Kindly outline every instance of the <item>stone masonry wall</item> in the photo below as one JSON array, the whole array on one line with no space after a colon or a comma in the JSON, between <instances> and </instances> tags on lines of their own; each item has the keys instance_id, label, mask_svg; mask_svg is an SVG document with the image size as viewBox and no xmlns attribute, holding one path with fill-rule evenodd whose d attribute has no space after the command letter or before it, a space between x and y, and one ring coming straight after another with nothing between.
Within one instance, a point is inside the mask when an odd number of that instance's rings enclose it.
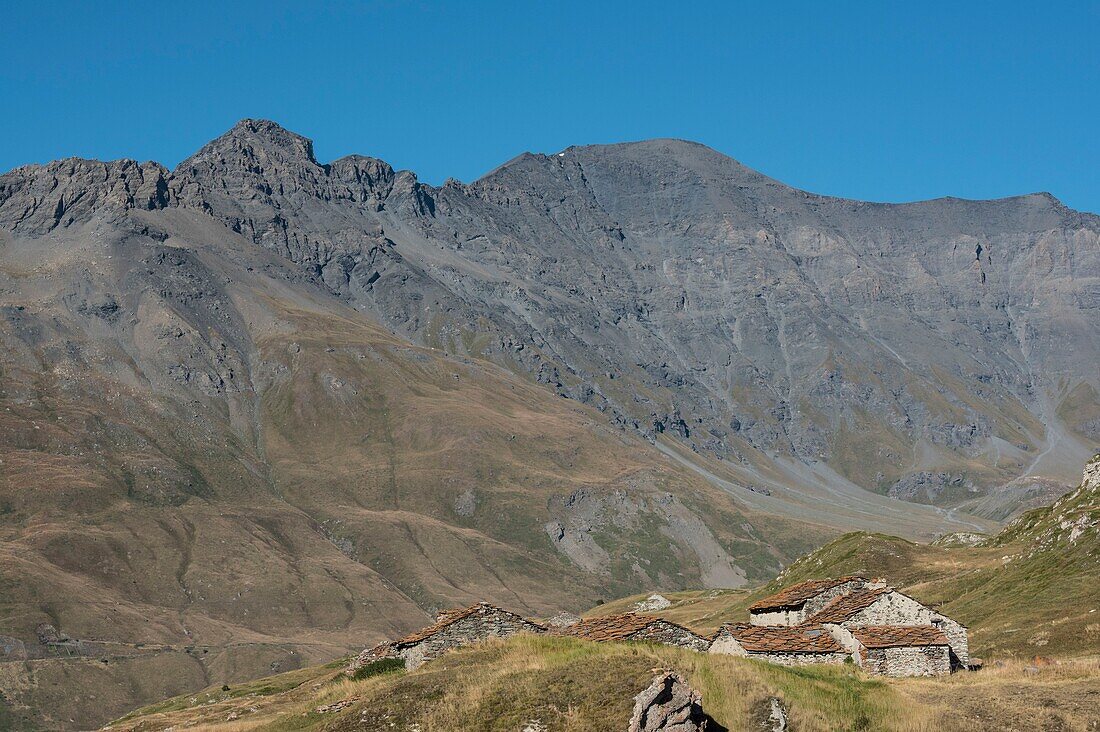
<instances>
[{"instance_id":1,"label":"stone masonry wall","mask_svg":"<svg viewBox=\"0 0 1100 732\"><path fill-rule=\"evenodd\" d=\"M776 610L778 611L758 612L750 612L750 624L760 626L792 626L801 622L802 618L801 614L797 611L793 610Z\"/></svg>"},{"instance_id":2,"label":"stone masonry wall","mask_svg":"<svg viewBox=\"0 0 1100 732\"><path fill-rule=\"evenodd\" d=\"M742 645L738 641L725 631L722 631L714 640L707 651L712 654L716 654L740 656L746 656L747 653Z\"/></svg>"},{"instance_id":3,"label":"stone masonry wall","mask_svg":"<svg viewBox=\"0 0 1100 732\"><path fill-rule=\"evenodd\" d=\"M970 666L967 629L959 623L938 613L933 613L932 623L942 631L948 639L951 645L952 659L953 665L965 669Z\"/></svg>"},{"instance_id":4,"label":"stone masonry wall","mask_svg":"<svg viewBox=\"0 0 1100 732\"><path fill-rule=\"evenodd\" d=\"M922 646L920 647L904 647L865 649L860 653L860 664L867 672L895 677L943 675L951 673L951 664L949 650L946 646Z\"/></svg>"},{"instance_id":5,"label":"stone masonry wall","mask_svg":"<svg viewBox=\"0 0 1100 732\"><path fill-rule=\"evenodd\" d=\"M507 612L493 612L488 614L470 616L457 621L443 628L431 636L413 645L399 649L398 655L405 659L407 670L412 670L450 650L491 638L503 638L523 632L539 633L545 631L542 627Z\"/></svg>"},{"instance_id":6,"label":"stone masonry wall","mask_svg":"<svg viewBox=\"0 0 1100 732\"><path fill-rule=\"evenodd\" d=\"M811 664L842 664L850 655L844 652L822 653L769 652L771 653L747 652L747 657L785 666L799 666Z\"/></svg>"},{"instance_id":7,"label":"stone masonry wall","mask_svg":"<svg viewBox=\"0 0 1100 732\"><path fill-rule=\"evenodd\" d=\"M863 588L869 583L862 580L852 580L826 590L807 600L799 614L799 622L803 622L808 618L823 609L828 603L841 596L849 594L855 590Z\"/></svg>"},{"instance_id":8,"label":"stone masonry wall","mask_svg":"<svg viewBox=\"0 0 1100 732\"><path fill-rule=\"evenodd\" d=\"M842 624L847 628L881 625L931 625L934 613L922 604L896 591L892 591L881 596L873 603Z\"/></svg>"}]
</instances>

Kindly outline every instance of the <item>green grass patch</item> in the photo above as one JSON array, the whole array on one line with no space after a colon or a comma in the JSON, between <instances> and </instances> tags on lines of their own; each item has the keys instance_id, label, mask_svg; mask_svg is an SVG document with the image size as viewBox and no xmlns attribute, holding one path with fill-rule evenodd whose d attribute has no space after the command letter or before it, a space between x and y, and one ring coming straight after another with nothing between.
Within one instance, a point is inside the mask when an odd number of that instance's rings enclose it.
<instances>
[{"instance_id":1,"label":"green grass patch","mask_svg":"<svg viewBox=\"0 0 1100 732\"><path fill-rule=\"evenodd\" d=\"M384 674L404 671L405 667L405 663L403 659L399 658L382 658L357 669L350 677L353 680L360 680Z\"/></svg>"}]
</instances>

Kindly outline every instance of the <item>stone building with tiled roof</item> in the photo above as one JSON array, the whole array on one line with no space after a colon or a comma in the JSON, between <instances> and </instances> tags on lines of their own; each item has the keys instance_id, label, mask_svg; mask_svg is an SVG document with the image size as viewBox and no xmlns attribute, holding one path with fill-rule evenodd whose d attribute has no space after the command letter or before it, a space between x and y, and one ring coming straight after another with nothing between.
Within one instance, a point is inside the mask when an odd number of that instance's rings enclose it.
<instances>
[{"instance_id":1,"label":"stone building with tiled roof","mask_svg":"<svg viewBox=\"0 0 1100 732\"><path fill-rule=\"evenodd\" d=\"M948 639L951 665L956 668L966 668L970 663L967 631L965 626L910 597L890 587L860 589L837 599L809 618L808 622L823 624L831 628L836 627L834 634L844 636L840 629L849 630L874 626L900 626L904 627L923 626L936 629Z\"/></svg>"},{"instance_id":2,"label":"stone building with tiled roof","mask_svg":"<svg viewBox=\"0 0 1100 732\"><path fill-rule=\"evenodd\" d=\"M951 647L947 636L938 628L927 626L869 626L854 628L850 630L834 627L833 632L839 636L849 635L851 639L843 644L851 650L859 665L867 672L891 676L917 676L949 674L952 670Z\"/></svg>"},{"instance_id":3,"label":"stone building with tiled roof","mask_svg":"<svg viewBox=\"0 0 1100 732\"><path fill-rule=\"evenodd\" d=\"M819 662L838 663L848 657L871 673L899 676L943 674L969 665L967 630L961 624L881 582L873 582L861 577L844 577L830 580L814 580L793 585L750 606L750 624L725 625L715 638L710 652L750 656L788 665ZM838 650L820 637L827 634Z\"/></svg>"},{"instance_id":4,"label":"stone building with tiled roof","mask_svg":"<svg viewBox=\"0 0 1100 732\"><path fill-rule=\"evenodd\" d=\"M632 613L583 619L579 622L554 631L558 634L597 642L616 641L645 641L686 648L698 651L706 651L710 646L710 640L699 635L684 627L670 621L657 617Z\"/></svg>"},{"instance_id":5,"label":"stone building with tiled roof","mask_svg":"<svg viewBox=\"0 0 1100 732\"><path fill-rule=\"evenodd\" d=\"M402 658L408 670L412 670L450 650L491 638L502 638L524 632L545 633L546 627L490 604L482 602L468 607L445 611L439 614L435 623L395 641L385 642L363 652L354 659L346 672L352 673L373 662L386 658Z\"/></svg>"},{"instance_id":6,"label":"stone building with tiled roof","mask_svg":"<svg viewBox=\"0 0 1100 732\"><path fill-rule=\"evenodd\" d=\"M785 588L779 592L755 602L749 609L751 624L764 626L795 625L806 621L808 617L819 611L836 598L873 584L869 580L855 575L831 579L806 581Z\"/></svg>"},{"instance_id":7,"label":"stone building with tiled roof","mask_svg":"<svg viewBox=\"0 0 1100 732\"><path fill-rule=\"evenodd\" d=\"M715 635L709 650L710 653L746 656L784 665L799 665L817 663L842 663L850 654L827 629L818 624L807 624L792 626L764 626L741 623L724 624Z\"/></svg>"}]
</instances>

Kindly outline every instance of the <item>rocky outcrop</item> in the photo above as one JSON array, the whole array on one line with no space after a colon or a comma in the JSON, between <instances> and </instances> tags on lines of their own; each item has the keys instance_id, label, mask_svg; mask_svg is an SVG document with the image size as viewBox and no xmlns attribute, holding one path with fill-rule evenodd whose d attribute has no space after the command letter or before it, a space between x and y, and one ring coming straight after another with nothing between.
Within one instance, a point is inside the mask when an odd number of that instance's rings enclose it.
<instances>
[{"instance_id":1,"label":"rocky outcrop","mask_svg":"<svg viewBox=\"0 0 1100 732\"><path fill-rule=\"evenodd\" d=\"M42 165L28 165L0 176L0 228L25 235L43 235L57 228L87 221L97 212L116 219L123 212L134 209L152 210L165 207L169 204L168 171L157 163L126 160L107 162L73 158Z\"/></svg>"},{"instance_id":2,"label":"rocky outcrop","mask_svg":"<svg viewBox=\"0 0 1100 732\"><path fill-rule=\"evenodd\" d=\"M702 698L698 691L689 686L684 678L676 673L668 672L657 676L649 686L635 697L635 704L627 732L703 732L707 730L713 732L718 728L708 724L709 719L702 710Z\"/></svg>"}]
</instances>

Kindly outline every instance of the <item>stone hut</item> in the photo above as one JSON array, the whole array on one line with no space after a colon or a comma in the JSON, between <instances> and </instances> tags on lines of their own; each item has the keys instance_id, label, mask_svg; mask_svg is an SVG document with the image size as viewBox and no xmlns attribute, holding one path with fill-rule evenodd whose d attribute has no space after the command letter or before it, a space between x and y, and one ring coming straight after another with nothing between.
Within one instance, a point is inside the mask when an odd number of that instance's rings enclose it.
<instances>
[{"instance_id":1,"label":"stone hut","mask_svg":"<svg viewBox=\"0 0 1100 732\"><path fill-rule=\"evenodd\" d=\"M930 676L951 674L952 662L949 640L943 632L936 628L928 626L867 626L842 631L850 638L845 645L853 650L853 658L866 672L896 677L909 676Z\"/></svg>"},{"instance_id":2,"label":"stone hut","mask_svg":"<svg viewBox=\"0 0 1100 732\"><path fill-rule=\"evenodd\" d=\"M597 642L616 641L649 641L704 652L710 647L710 641L686 628L670 621L656 617L632 613L586 619L557 631L561 635L570 636Z\"/></svg>"},{"instance_id":3,"label":"stone hut","mask_svg":"<svg viewBox=\"0 0 1100 732\"><path fill-rule=\"evenodd\" d=\"M918 601L890 587L873 587L869 586L839 597L809 618L808 622L822 624L843 640L846 635L836 627L846 630L876 626L926 626L940 632L949 642L951 668L966 668L969 664L968 638L965 626L929 608Z\"/></svg>"},{"instance_id":4,"label":"stone hut","mask_svg":"<svg viewBox=\"0 0 1100 732\"><path fill-rule=\"evenodd\" d=\"M816 662L835 662L849 656L868 672L895 676L939 674L966 667L970 664L967 630L963 625L880 581L871 581L854 575L835 579L813 580L793 585L750 606L750 625L725 625L715 638L712 652L751 656L789 665ZM810 642L810 638L820 638L820 629L841 649L824 651L832 647L828 641Z\"/></svg>"},{"instance_id":5,"label":"stone hut","mask_svg":"<svg viewBox=\"0 0 1100 732\"><path fill-rule=\"evenodd\" d=\"M524 632L537 633L547 632L545 627L518 615L486 603L479 603L466 608L445 611L439 615L435 623L395 641L385 642L356 656L346 672L352 673L373 662L385 658L400 658L404 660L406 669L411 670L454 649L491 638L503 638Z\"/></svg>"},{"instance_id":6,"label":"stone hut","mask_svg":"<svg viewBox=\"0 0 1100 732\"><path fill-rule=\"evenodd\" d=\"M756 602L749 608L751 624L763 626L793 626L801 623L835 599L873 584L865 578L856 576L847 576L842 578L807 581L790 586L777 593Z\"/></svg>"},{"instance_id":7,"label":"stone hut","mask_svg":"<svg viewBox=\"0 0 1100 732\"><path fill-rule=\"evenodd\" d=\"M713 654L726 654L754 658L783 665L801 665L819 663L842 663L851 655L826 628L819 624L804 624L793 626L763 626L741 623L724 624L714 637L709 652Z\"/></svg>"}]
</instances>

